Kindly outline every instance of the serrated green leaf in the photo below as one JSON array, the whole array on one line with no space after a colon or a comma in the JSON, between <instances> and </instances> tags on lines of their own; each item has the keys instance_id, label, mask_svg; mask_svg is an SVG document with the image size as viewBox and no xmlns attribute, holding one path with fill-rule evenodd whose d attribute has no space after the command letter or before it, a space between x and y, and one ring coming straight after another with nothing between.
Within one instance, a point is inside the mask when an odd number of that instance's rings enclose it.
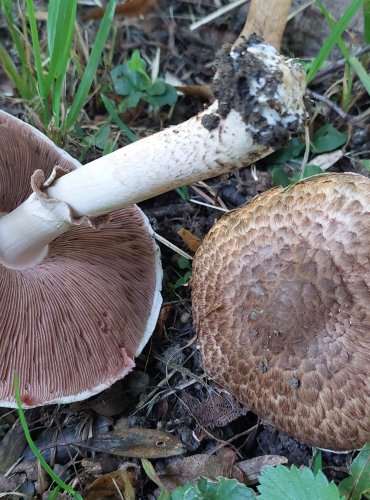
<instances>
[{"instance_id":1,"label":"serrated green leaf","mask_svg":"<svg viewBox=\"0 0 370 500\"><path fill-rule=\"evenodd\" d=\"M195 485L188 484L176 489L171 495L171 500L255 500L256 496L253 490L240 483L234 479L221 478L216 481L204 478L200 478Z\"/></svg>"},{"instance_id":2,"label":"serrated green leaf","mask_svg":"<svg viewBox=\"0 0 370 500\"><path fill-rule=\"evenodd\" d=\"M339 489L340 493L346 496L347 500L360 500L362 495L366 493L370 493L370 443L367 443L361 450L349 468L352 475L348 478L341 481L339 485Z\"/></svg>"},{"instance_id":3,"label":"serrated green leaf","mask_svg":"<svg viewBox=\"0 0 370 500\"><path fill-rule=\"evenodd\" d=\"M311 150L316 153L320 153L329 152L337 149L347 142L347 135L338 131L337 129L330 124L326 124L318 130L316 132L311 143Z\"/></svg>"},{"instance_id":4,"label":"serrated green leaf","mask_svg":"<svg viewBox=\"0 0 370 500\"><path fill-rule=\"evenodd\" d=\"M294 465L289 468L282 465L274 467L266 467L262 469L260 477L260 484L257 488L260 494L259 499L264 500L345 500L340 495L338 488L335 483L329 482L325 475L320 471L315 475L310 469L306 467L299 469Z\"/></svg>"}]
</instances>

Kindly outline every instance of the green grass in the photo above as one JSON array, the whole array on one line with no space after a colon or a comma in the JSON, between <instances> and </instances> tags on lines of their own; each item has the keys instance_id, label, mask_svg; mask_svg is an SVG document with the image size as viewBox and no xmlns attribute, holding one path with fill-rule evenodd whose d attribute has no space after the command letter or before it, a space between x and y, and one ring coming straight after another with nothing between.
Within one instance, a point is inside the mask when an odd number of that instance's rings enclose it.
<instances>
[{"instance_id":1,"label":"green grass","mask_svg":"<svg viewBox=\"0 0 370 500\"><path fill-rule=\"evenodd\" d=\"M10 0L0 0L0 11L4 16L13 45L17 53L19 64L17 68L3 45L0 43L0 63L3 69L16 88L21 98L29 103L39 117L44 128L55 142L61 143L66 133L74 127L82 110L89 98L89 92L102 58L102 54L112 25L116 4L116 0L110 0L108 4L85 68L81 68L74 53L73 45L76 20L77 0L49 0L46 30L47 34L46 47L44 41L40 41L35 9L34 0L26 0L26 13L19 12L21 20L21 27L19 27L18 16L14 16L14 3ZM82 73L81 77L76 89L70 101L67 97L67 90L69 74Z\"/></svg>"},{"instance_id":2,"label":"green grass","mask_svg":"<svg viewBox=\"0 0 370 500\"><path fill-rule=\"evenodd\" d=\"M22 406L19 384L19 378L17 373L15 373L13 382L14 386L14 391L18 409L19 418L28 444L33 453L40 464L49 475L53 481L58 486L53 491L51 496L49 498L55 499L61 489L77 500L83 500L83 497L70 486L59 478L54 472L42 455L33 441Z\"/></svg>"},{"instance_id":3,"label":"green grass","mask_svg":"<svg viewBox=\"0 0 370 500\"><path fill-rule=\"evenodd\" d=\"M331 52L336 44L343 48L341 37L342 33L346 30L350 22L356 13L363 5L364 0L353 0L352 2L345 11L339 21L331 27L332 30L330 34L324 42L319 52L311 64L307 77L308 84L314 77L328 58ZM317 3L323 12L328 13L320 0L317 0Z\"/></svg>"}]
</instances>

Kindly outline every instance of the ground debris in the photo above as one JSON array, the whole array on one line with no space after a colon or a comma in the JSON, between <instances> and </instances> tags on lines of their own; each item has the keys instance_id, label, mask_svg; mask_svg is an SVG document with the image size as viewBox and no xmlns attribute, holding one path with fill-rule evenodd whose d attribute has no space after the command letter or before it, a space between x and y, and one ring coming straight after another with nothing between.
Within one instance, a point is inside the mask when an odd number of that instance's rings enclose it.
<instances>
[{"instance_id":1,"label":"ground debris","mask_svg":"<svg viewBox=\"0 0 370 500\"><path fill-rule=\"evenodd\" d=\"M249 410L238 402L229 392L223 390L219 392L214 392L214 391L201 401L187 393L184 393L181 398L182 403L187 406L190 412L196 420L198 424L208 429L213 429L217 427L223 427L239 417L247 414Z\"/></svg>"}]
</instances>

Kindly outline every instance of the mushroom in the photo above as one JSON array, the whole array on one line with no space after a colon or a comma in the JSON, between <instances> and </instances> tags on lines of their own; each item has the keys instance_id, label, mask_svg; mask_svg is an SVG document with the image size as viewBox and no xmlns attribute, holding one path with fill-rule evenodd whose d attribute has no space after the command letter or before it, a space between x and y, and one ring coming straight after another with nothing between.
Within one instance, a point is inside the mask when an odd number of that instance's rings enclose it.
<instances>
[{"instance_id":1,"label":"mushroom","mask_svg":"<svg viewBox=\"0 0 370 500\"><path fill-rule=\"evenodd\" d=\"M248 164L270 153L301 128L307 116L304 104L305 76L302 68L292 60L283 57L256 36L235 49L228 47L220 54L215 84L216 101L206 110L186 122L143 139L83 166L79 166L59 151L44 164L40 157L39 133L28 127L26 133L14 128L16 122L1 112L0 117L6 125L0 131L4 145L1 151L4 183L0 186L2 203L0 211L7 212L0 217L0 284L7 293L2 294L2 320L0 339L2 363L0 389L0 404L15 406L12 390L13 370L19 371L22 405L30 406L81 399L101 390L132 368L134 356L140 352L152 331L160 305L159 290L160 274L158 256L147 222L137 207L123 208L187 183L214 176ZM20 144L39 154L25 170L26 180L34 168L39 168L32 176L32 194L22 176L20 195L11 194L19 181L8 173L13 169L19 177L26 161ZM2 132L12 125L17 142ZM109 223L101 216L116 211ZM86 225L98 226L103 221L102 233Z\"/></svg>"},{"instance_id":2,"label":"mushroom","mask_svg":"<svg viewBox=\"0 0 370 500\"><path fill-rule=\"evenodd\" d=\"M13 373L17 370L21 383L21 394L23 406L30 407L53 403L64 403L84 399L106 388L129 372L134 366L133 358L140 353L153 331L161 303L160 293L162 273L159 255L148 220L136 205L114 212L109 221L89 220L85 217L78 220L71 219L75 226L50 244L45 254L38 254L34 262L17 262L17 269L0 265L1 306L0 379L0 406L14 407ZM11 212L31 193L30 178L36 166L48 177L54 166L59 164L67 172L79 167L78 162L59 149L42 134L32 127L4 113L0 113L0 211ZM43 195L35 175L32 182L36 195L43 199Z\"/></svg>"},{"instance_id":3,"label":"mushroom","mask_svg":"<svg viewBox=\"0 0 370 500\"><path fill-rule=\"evenodd\" d=\"M256 197L248 204L222 217L206 236L197 252L193 263L192 288L193 315L205 371L259 416L275 425L278 429L312 446L337 451L357 449L370 439L370 202L370 180L358 174L324 174L300 182L287 188L275 188Z\"/></svg>"},{"instance_id":4,"label":"mushroom","mask_svg":"<svg viewBox=\"0 0 370 500\"><path fill-rule=\"evenodd\" d=\"M214 83L214 93L217 99L209 108L185 122L152 135L87 164L67 174L50 180L45 186L44 195L52 199L55 207L59 199L64 208L53 210L52 217L44 201L33 194L14 210L0 219L0 262L10 266L15 266L33 251L35 259L45 251L45 246L71 227L71 221L64 216L66 204L76 217L97 217L160 194L180 186L225 173L248 165L281 147L291 135L301 130L307 117L304 101L305 85L305 74L301 66L291 59L287 59L258 37L254 37L234 49L227 45L218 56L218 67Z\"/></svg>"}]
</instances>

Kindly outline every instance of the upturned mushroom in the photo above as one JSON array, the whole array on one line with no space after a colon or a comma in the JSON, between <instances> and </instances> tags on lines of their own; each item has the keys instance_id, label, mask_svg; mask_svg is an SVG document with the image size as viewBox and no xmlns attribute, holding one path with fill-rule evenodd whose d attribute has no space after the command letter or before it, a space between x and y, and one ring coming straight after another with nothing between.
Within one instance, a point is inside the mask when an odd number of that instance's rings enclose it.
<instances>
[{"instance_id":1,"label":"upturned mushroom","mask_svg":"<svg viewBox=\"0 0 370 500\"><path fill-rule=\"evenodd\" d=\"M370 179L356 174L326 174L302 181L288 188L274 188L255 198L247 205L224 216L217 222L203 241L195 256L191 283L194 321L206 373L233 394L259 416L273 424L280 430L310 445L329 450L345 451L359 448L370 439Z\"/></svg>"},{"instance_id":2,"label":"upturned mushroom","mask_svg":"<svg viewBox=\"0 0 370 500\"><path fill-rule=\"evenodd\" d=\"M102 216L187 183L221 174L246 165L268 154L303 126L307 114L303 101L305 76L300 66L283 57L257 37L252 37L250 41L234 49L227 48L221 53L215 81L216 101L206 110L188 121L137 142L84 166L78 166L62 153L42 165L40 156L27 167L26 179L34 168L40 168L32 176L32 195L28 189L26 180L22 179L20 192L13 194L17 183L11 171L19 172L25 162L21 147L5 148L1 153L4 173L1 191L0 243L1 285L3 289L2 321L0 341L2 364L0 387L0 404L15 405L11 387L14 369L19 372L22 403L27 406L82 399L102 389L122 376L133 366L133 358L142 348L150 335L160 304L157 253L146 221L136 207L115 213L98 241L98 230L86 228L86 224L99 224ZM18 138L36 152L40 153L36 140L37 133L29 130ZM0 131L4 145L11 141L8 128L13 121L1 113L1 119L8 122ZM136 338L136 323L140 323L141 334ZM63 391L57 385L64 376ZM96 285L98 275L101 281Z\"/></svg>"},{"instance_id":3,"label":"upturned mushroom","mask_svg":"<svg viewBox=\"0 0 370 500\"><path fill-rule=\"evenodd\" d=\"M162 301L160 293L162 274L159 252L147 219L136 205L118 211L109 219L74 218L68 207L49 199L44 195L41 184L43 175L48 177L56 164L65 171L71 171L80 166L78 162L61 150L34 128L0 111L0 212L10 212L31 194L30 179L35 194L45 206L51 218L57 210L75 226L50 244L43 253L35 253L32 245L12 267L5 265L0 266L1 308L0 337L0 406L14 406L13 373L17 371L21 381L22 402L29 407L52 403L64 403L85 399L106 388L129 372L134 366L134 357L141 352L153 330ZM20 231L28 221L20 219L17 221ZM35 167L43 169L32 176Z\"/></svg>"}]
</instances>

